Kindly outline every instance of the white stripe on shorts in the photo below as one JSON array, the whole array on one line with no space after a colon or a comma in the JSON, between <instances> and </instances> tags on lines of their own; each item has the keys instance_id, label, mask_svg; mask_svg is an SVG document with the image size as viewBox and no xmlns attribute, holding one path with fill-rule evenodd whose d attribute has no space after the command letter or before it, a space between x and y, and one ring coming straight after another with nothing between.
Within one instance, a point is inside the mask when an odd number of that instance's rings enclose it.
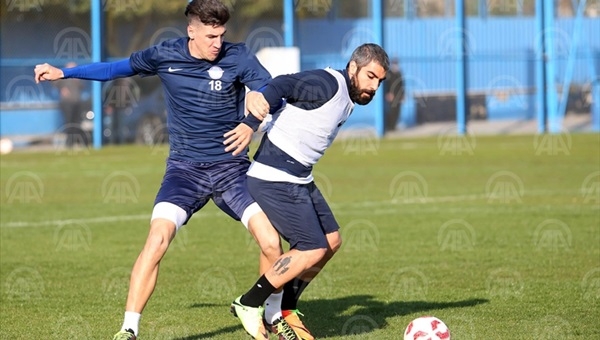
<instances>
[{"instance_id":1,"label":"white stripe on shorts","mask_svg":"<svg viewBox=\"0 0 600 340\"><path fill-rule=\"evenodd\" d=\"M241 221L246 228L247 229L248 229L248 225L249 219L257 213L262 212L262 210L259 205L255 202L254 202L245 209L241 217Z\"/></svg>"},{"instance_id":2,"label":"white stripe on shorts","mask_svg":"<svg viewBox=\"0 0 600 340\"><path fill-rule=\"evenodd\" d=\"M157 218L161 218L166 219L174 223L178 231L183 225L187 218L187 214L185 210L174 204L167 202L159 202L154 206L152 214L151 221Z\"/></svg>"}]
</instances>

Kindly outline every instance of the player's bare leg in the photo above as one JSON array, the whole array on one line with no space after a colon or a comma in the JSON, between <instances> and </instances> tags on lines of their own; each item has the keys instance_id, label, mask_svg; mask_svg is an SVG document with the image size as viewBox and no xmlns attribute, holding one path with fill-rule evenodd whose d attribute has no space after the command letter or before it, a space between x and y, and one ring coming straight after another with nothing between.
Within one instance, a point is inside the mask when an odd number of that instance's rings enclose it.
<instances>
[{"instance_id":1,"label":"player's bare leg","mask_svg":"<svg viewBox=\"0 0 600 340\"><path fill-rule=\"evenodd\" d=\"M310 268L299 276L298 278L305 282L310 282L315 276L319 274L328 261L334 256L341 246L342 242L339 230L325 235L328 242L328 247L327 251L325 255L317 264Z\"/></svg>"},{"instance_id":2,"label":"player's bare leg","mask_svg":"<svg viewBox=\"0 0 600 340\"><path fill-rule=\"evenodd\" d=\"M131 330L136 336L138 333L139 319L156 286L160 263L176 233L176 227L174 223L166 219L157 218L151 221L150 230L146 242L133 267L131 275L128 295L126 305L125 319L121 330Z\"/></svg>"},{"instance_id":3,"label":"player's bare leg","mask_svg":"<svg viewBox=\"0 0 600 340\"><path fill-rule=\"evenodd\" d=\"M301 251L296 249L292 249L279 257L275 262L248 292L242 296L238 297L232 304L232 312L239 318L247 333L248 333L256 339L263 339L267 340L268 336L264 327L262 319L262 306L266 299L276 290L282 288L286 282L292 280L297 276L313 266L317 263L324 257L327 250L325 247L316 249ZM282 317L278 320L284 326L280 335L287 339L298 339L296 334Z\"/></svg>"},{"instance_id":4,"label":"player's bare leg","mask_svg":"<svg viewBox=\"0 0 600 340\"><path fill-rule=\"evenodd\" d=\"M301 340L312 340L315 338L301 320L299 316L303 315L297 308L298 301L302 293L307 286L320 272L326 264L340 248L342 243L341 237L338 230L326 235L328 243L328 248L324 257L317 264L310 268L293 280L285 283L281 307L282 311L282 315L286 321L298 336Z\"/></svg>"},{"instance_id":5,"label":"player's bare leg","mask_svg":"<svg viewBox=\"0 0 600 340\"><path fill-rule=\"evenodd\" d=\"M259 271L262 276L271 266L281 255L283 253L281 243L280 237L276 229L272 225L264 212L260 211L251 216L248 222L248 230L254 238L258 245L261 251L259 261Z\"/></svg>"},{"instance_id":6,"label":"player's bare leg","mask_svg":"<svg viewBox=\"0 0 600 340\"><path fill-rule=\"evenodd\" d=\"M279 234L270 222L265 214L262 211L253 215L248 222L248 229L255 239L261 250L259 261L259 271L262 276L283 253ZM286 337L278 333L285 332L285 327L290 327L279 321L282 317L281 303L283 296L283 289L279 289L269 296L265 302L263 316L268 330L280 336L281 339Z\"/></svg>"}]
</instances>

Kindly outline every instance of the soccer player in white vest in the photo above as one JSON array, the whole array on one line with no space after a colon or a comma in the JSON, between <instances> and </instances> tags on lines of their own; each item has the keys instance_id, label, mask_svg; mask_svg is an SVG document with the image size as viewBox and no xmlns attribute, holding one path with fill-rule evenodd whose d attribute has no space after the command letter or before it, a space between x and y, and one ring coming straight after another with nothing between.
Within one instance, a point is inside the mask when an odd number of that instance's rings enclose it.
<instances>
[{"instance_id":1,"label":"soccer player in white vest","mask_svg":"<svg viewBox=\"0 0 600 340\"><path fill-rule=\"evenodd\" d=\"M232 311L241 321L246 331L255 338L262 338L269 327L263 325L263 305L269 296L279 288L284 287L280 311L267 307L264 313L265 323L273 323L281 314L300 339L315 339L298 317L297 303L299 296L313 278L332 257L341 244L339 226L323 196L313 181L312 168L332 143L340 128L352 112L355 104L365 105L370 102L384 79L389 68L389 59L385 51L379 45L367 43L355 49L345 70L324 69L307 71L277 77L261 90L263 97L257 96L252 100L265 101L272 107L278 105L283 97L286 103L280 110L272 114L272 120L266 123L265 133L248 172L248 184L250 192L280 234L290 245L290 250L282 255L251 288L232 303ZM251 111L251 126L256 129L264 116Z\"/></svg>"}]
</instances>

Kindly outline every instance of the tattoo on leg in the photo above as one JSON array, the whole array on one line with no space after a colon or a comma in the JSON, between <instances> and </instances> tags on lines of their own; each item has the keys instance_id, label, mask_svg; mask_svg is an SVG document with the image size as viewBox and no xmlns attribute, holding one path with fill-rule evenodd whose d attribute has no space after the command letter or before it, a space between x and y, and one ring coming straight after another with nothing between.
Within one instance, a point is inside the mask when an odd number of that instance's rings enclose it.
<instances>
[{"instance_id":1,"label":"tattoo on leg","mask_svg":"<svg viewBox=\"0 0 600 340\"><path fill-rule=\"evenodd\" d=\"M291 255L287 257L280 259L279 258L273 266L276 274L278 275L282 275L289 270L289 265L291 261Z\"/></svg>"}]
</instances>

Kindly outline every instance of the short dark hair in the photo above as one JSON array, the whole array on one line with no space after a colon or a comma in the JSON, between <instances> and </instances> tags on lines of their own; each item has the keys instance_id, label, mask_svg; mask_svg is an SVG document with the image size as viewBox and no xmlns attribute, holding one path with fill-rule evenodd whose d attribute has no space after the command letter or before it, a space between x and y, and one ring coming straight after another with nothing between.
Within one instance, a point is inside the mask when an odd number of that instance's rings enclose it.
<instances>
[{"instance_id":1,"label":"short dark hair","mask_svg":"<svg viewBox=\"0 0 600 340\"><path fill-rule=\"evenodd\" d=\"M352 54L349 62L354 61L359 69L367 65L373 61L375 62L384 68L385 72L389 71L390 65L389 57L385 51L382 47L376 44L372 43L366 43L361 45L354 50Z\"/></svg>"},{"instance_id":2,"label":"short dark hair","mask_svg":"<svg viewBox=\"0 0 600 340\"><path fill-rule=\"evenodd\" d=\"M185 14L189 22L193 19L199 19L204 25L220 26L224 26L230 18L230 15L228 7L218 0L191 0L186 7Z\"/></svg>"}]
</instances>

